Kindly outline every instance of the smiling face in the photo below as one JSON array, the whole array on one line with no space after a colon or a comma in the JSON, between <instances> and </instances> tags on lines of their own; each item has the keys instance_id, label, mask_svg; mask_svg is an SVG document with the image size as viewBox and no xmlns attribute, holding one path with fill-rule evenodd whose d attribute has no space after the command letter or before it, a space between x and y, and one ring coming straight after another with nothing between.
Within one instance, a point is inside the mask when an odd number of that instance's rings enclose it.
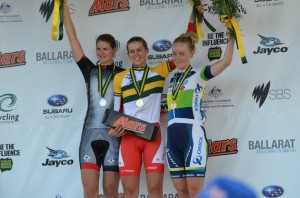
<instances>
[{"instance_id":1,"label":"smiling face","mask_svg":"<svg viewBox=\"0 0 300 198\"><path fill-rule=\"evenodd\" d=\"M101 65L111 65L113 62L113 58L115 54L117 49L112 47L108 42L99 40L96 44L96 54L98 58L101 63Z\"/></svg>"},{"instance_id":2,"label":"smiling face","mask_svg":"<svg viewBox=\"0 0 300 198\"><path fill-rule=\"evenodd\" d=\"M133 65L138 66L146 66L147 56L149 49L145 47L143 43L140 41L134 41L127 44L128 55L131 60Z\"/></svg>"},{"instance_id":3,"label":"smiling face","mask_svg":"<svg viewBox=\"0 0 300 198\"><path fill-rule=\"evenodd\" d=\"M185 70L189 65L190 64L190 60L193 56L194 55L194 51L192 51L187 43L179 42L175 42L177 43L173 43L172 48L172 59L175 64L177 69L181 70Z\"/></svg>"}]
</instances>

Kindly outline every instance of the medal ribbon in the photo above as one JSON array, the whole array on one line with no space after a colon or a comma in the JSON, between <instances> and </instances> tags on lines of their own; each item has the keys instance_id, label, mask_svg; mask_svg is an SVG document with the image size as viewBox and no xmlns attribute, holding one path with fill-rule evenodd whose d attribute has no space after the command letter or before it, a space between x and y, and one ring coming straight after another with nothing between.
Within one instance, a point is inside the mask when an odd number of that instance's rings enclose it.
<instances>
[{"instance_id":1,"label":"medal ribbon","mask_svg":"<svg viewBox=\"0 0 300 198\"><path fill-rule=\"evenodd\" d=\"M100 64L99 66L99 70L98 75L99 83L98 90L102 97L104 97L105 94L107 90L109 84L112 78L114 70L115 70L115 66L113 63L113 69L111 73L104 84L104 85L103 87L102 78L103 80L102 76L102 72Z\"/></svg>"},{"instance_id":2,"label":"medal ribbon","mask_svg":"<svg viewBox=\"0 0 300 198\"><path fill-rule=\"evenodd\" d=\"M130 72L133 83L136 91L139 97L141 98L142 93L144 89L146 80L148 75L149 69L149 68L147 65L146 68L143 74L141 86L139 88L139 86L136 79L133 69L132 67L130 70Z\"/></svg>"},{"instance_id":3,"label":"medal ribbon","mask_svg":"<svg viewBox=\"0 0 300 198\"><path fill-rule=\"evenodd\" d=\"M53 9L54 14L52 22L52 40L56 41L57 39L57 27L59 30L59 40L62 40L63 36L63 21L64 17L63 8L63 4L62 0L53 0L54 2L54 11Z\"/></svg>"},{"instance_id":4,"label":"medal ribbon","mask_svg":"<svg viewBox=\"0 0 300 198\"><path fill-rule=\"evenodd\" d=\"M192 68L191 65L189 65L184 74L183 73L183 77L182 75L179 82L177 85L177 80L178 79L174 78L174 82L172 90L172 96L173 100L176 100L177 96L179 92L179 90L184 81Z\"/></svg>"}]
</instances>

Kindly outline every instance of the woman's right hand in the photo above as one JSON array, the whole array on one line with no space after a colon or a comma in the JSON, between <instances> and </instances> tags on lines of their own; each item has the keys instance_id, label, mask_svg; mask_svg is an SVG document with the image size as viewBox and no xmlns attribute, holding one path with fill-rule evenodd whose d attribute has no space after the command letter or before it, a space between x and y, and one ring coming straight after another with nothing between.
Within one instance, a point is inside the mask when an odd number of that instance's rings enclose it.
<instances>
[{"instance_id":1,"label":"woman's right hand","mask_svg":"<svg viewBox=\"0 0 300 198\"><path fill-rule=\"evenodd\" d=\"M125 134L126 134L126 132L124 128L120 125L119 126L111 127L108 129L108 134L113 137L120 137Z\"/></svg>"}]
</instances>

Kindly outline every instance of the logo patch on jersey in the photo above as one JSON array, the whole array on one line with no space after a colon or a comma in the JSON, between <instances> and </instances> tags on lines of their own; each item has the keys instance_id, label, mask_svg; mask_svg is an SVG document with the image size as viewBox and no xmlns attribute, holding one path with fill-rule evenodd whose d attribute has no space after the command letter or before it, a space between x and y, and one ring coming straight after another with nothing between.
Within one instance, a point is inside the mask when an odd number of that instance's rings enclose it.
<instances>
[{"instance_id":1,"label":"logo patch on jersey","mask_svg":"<svg viewBox=\"0 0 300 198\"><path fill-rule=\"evenodd\" d=\"M197 85L195 89L195 93L201 93L201 92L203 88L204 87L200 86L197 82Z\"/></svg>"},{"instance_id":2,"label":"logo patch on jersey","mask_svg":"<svg viewBox=\"0 0 300 198\"><path fill-rule=\"evenodd\" d=\"M201 165L202 157L203 156L196 156L193 160L194 165L195 164L197 164Z\"/></svg>"}]
</instances>

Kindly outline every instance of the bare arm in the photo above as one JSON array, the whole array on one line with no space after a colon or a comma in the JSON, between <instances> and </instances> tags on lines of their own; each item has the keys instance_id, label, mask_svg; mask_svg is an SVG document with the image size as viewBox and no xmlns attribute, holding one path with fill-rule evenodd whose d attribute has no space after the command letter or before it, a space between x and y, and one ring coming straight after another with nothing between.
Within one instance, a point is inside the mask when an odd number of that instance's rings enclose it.
<instances>
[{"instance_id":1,"label":"bare arm","mask_svg":"<svg viewBox=\"0 0 300 198\"><path fill-rule=\"evenodd\" d=\"M225 52L223 58L223 59L211 65L211 72L213 76L217 76L218 75L222 72L231 64L234 50L234 45L235 39L233 38L231 38L226 47Z\"/></svg>"},{"instance_id":2,"label":"bare arm","mask_svg":"<svg viewBox=\"0 0 300 198\"><path fill-rule=\"evenodd\" d=\"M83 57L84 53L80 43L77 37L76 31L70 15L68 6L67 1L68 0L64 0L63 6L64 10L64 24L72 51L74 60L77 62Z\"/></svg>"}]
</instances>

